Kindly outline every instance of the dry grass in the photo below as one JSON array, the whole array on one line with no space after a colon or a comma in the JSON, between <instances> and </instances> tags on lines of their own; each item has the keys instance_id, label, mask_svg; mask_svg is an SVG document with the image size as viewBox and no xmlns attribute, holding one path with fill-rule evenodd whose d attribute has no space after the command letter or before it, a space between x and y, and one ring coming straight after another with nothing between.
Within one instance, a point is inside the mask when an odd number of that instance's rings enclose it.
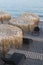
<instances>
[{"instance_id":1,"label":"dry grass","mask_svg":"<svg viewBox=\"0 0 43 65\"><path fill-rule=\"evenodd\" d=\"M35 14L29 13L25 13L20 16L28 21L33 22L35 23L33 24L37 25L39 22L39 16Z\"/></svg>"},{"instance_id":2,"label":"dry grass","mask_svg":"<svg viewBox=\"0 0 43 65\"><path fill-rule=\"evenodd\" d=\"M1 24L0 27L0 46L3 46L4 47L4 51L5 51L9 50L10 46L14 45L12 46L16 47L17 47L17 48L22 46L23 36L22 30L19 28L18 27L6 24L5 26L5 24Z\"/></svg>"}]
</instances>

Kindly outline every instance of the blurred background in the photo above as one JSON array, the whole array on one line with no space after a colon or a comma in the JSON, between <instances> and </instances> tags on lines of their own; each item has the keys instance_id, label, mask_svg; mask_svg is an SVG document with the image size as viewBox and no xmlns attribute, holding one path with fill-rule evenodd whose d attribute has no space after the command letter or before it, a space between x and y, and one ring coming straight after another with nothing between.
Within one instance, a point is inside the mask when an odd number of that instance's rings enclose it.
<instances>
[{"instance_id":1,"label":"blurred background","mask_svg":"<svg viewBox=\"0 0 43 65\"><path fill-rule=\"evenodd\" d=\"M43 0L0 0L0 11L2 11L10 13L12 16L13 17L17 17L23 13L28 12L34 13L40 16L40 20L43 20Z\"/></svg>"}]
</instances>

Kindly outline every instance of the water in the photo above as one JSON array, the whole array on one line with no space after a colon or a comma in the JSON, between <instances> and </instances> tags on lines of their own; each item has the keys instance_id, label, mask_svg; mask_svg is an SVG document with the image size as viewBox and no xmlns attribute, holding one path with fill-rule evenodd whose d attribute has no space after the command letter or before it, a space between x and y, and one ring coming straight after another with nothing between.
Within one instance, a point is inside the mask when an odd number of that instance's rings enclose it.
<instances>
[{"instance_id":1,"label":"water","mask_svg":"<svg viewBox=\"0 0 43 65\"><path fill-rule=\"evenodd\" d=\"M13 17L17 17L23 13L28 12L34 13L40 16L40 20L43 20L43 0L1 0L0 3L0 10L10 13L12 16Z\"/></svg>"}]
</instances>

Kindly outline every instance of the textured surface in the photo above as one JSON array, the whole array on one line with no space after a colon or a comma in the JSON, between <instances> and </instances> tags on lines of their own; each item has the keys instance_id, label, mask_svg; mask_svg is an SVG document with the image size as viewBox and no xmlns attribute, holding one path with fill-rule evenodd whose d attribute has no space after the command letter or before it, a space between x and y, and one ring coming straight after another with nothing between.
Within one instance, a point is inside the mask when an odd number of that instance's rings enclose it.
<instances>
[{"instance_id":1,"label":"textured surface","mask_svg":"<svg viewBox=\"0 0 43 65\"><path fill-rule=\"evenodd\" d=\"M7 55L8 58L9 54L11 54L15 52L20 53L21 53L25 54L27 58L21 65L43 65L43 42L37 41L31 41L28 43L24 43L22 47L23 48L14 49L16 48L10 49L10 50ZM0 65L3 65L3 63L1 59L0 61ZM39 23L42 25L43 25L43 24ZM0 54L0 56L1 56L1 55Z\"/></svg>"},{"instance_id":2,"label":"textured surface","mask_svg":"<svg viewBox=\"0 0 43 65\"><path fill-rule=\"evenodd\" d=\"M6 24L5 26L5 24L1 24L0 27L0 46L3 47L3 51L7 52L12 45L15 47L21 47L22 45L22 39L23 41L22 37L23 35L22 34L22 30L19 28L18 27Z\"/></svg>"},{"instance_id":3,"label":"textured surface","mask_svg":"<svg viewBox=\"0 0 43 65\"><path fill-rule=\"evenodd\" d=\"M32 21L27 21L26 19L22 17L17 17L19 18L12 19L9 21L9 25L10 24L20 27L23 31L24 32L33 31L33 30L35 26L35 25L33 21L31 22Z\"/></svg>"},{"instance_id":4,"label":"textured surface","mask_svg":"<svg viewBox=\"0 0 43 65\"><path fill-rule=\"evenodd\" d=\"M43 63L43 42L32 41L34 42L32 43L31 41L29 44L25 43L27 44L23 44L22 48L14 49L16 48L10 49L10 50L7 55L8 56L13 53L15 52L20 53L22 53L26 55L27 59L25 60L24 61L21 65L33 65L31 64L36 65L37 64L38 65L42 65ZM3 62L1 61L0 61L1 64Z\"/></svg>"},{"instance_id":5,"label":"textured surface","mask_svg":"<svg viewBox=\"0 0 43 65\"><path fill-rule=\"evenodd\" d=\"M22 15L22 18L26 19L28 22L32 22L33 21L36 26L39 22L39 16L35 14L30 13L26 13Z\"/></svg>"},{"instance_id":6,"label":"textured surface","mask_svg":"<svg viewBox=\"0 0 43 65\"><path fill-rule=\"evenodd\" d=\"M11 19L11 15L7 13L0 11L0 21L9 20Z\"/></svg>"}]
</instances>

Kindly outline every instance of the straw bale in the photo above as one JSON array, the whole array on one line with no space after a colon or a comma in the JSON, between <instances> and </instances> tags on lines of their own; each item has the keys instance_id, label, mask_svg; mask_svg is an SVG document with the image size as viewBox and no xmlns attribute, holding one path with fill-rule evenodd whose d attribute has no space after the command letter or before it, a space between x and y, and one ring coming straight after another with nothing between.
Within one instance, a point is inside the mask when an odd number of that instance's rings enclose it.
<instances>
[{"instance_id":1,"label":"straw bale","mask_svg":"<svg viewBox=\"0 0 43 65\"><path fill-rule=\"evenodd\" d=\"M28 26L28 22L24 21L26 20L20 19L12 19L8 22L11 24L19 27L24 31L22 32L28 32L29 31L28 28L29 30Z\"/></svg>"},{"instance_id":2,"label":"straw bale","mask_svg":"<svg viewBox=\"0 0 43 65\"><path fill-rule=\"evenodd\" d=\"M15 18L17 19L12 19L8 22L11 24L15 26L21 27L20 28L24 31L22 32L26 32L33 31L33 30L35 26L34 22L28 22L27 20L20 18ZM31 27L31 28L30 29L30 27Z\"/></svg>"},{"instance_id":3,"label":"straw bale","mask_svg":"<svg viewBox=\"0 0 43 65\"><path fill-rule=\"evenodd\" d=\"M9 21L11 19L11 15L9 14L4 14L4 19Z\"/></svg>"},{"instance_id":4,"label":"straw bale","mask_svg":"<svg viewBox=\"0 0 43 65\"><path fill-rule=\"evenodd\" d=\"M7 13L3 12L0 11L0 21L4 21L5 20L9 21L11 19L11 15Z\"/></svg>"},{"instance_id":5,"label":"straw bale","mask_svg":"<svg viewBox=\"0 0 43 65\"><path fill-rule=\"evenodd\" d=\"M1 24L0 27L0 45L3 46L4 44L4 47L5 51L9 49L11 45L14 45L16 47L21 47L23 39L23 34L21 29L15 26L10 25L6 24L5 26L5 24Z\"/></svg>"},{"instance_id":6,"label":"straw bale","mask_svg":"<svg viewBox=\"0 0 43 65\"><path fill-rule=\"evenodd\" d=\"M32 22L32 21L37 25L39 22L39 16L35 14L29 13L25 13L21 15L22 18L27 19L27 20Z\"/></svg>"}]
</instances>

